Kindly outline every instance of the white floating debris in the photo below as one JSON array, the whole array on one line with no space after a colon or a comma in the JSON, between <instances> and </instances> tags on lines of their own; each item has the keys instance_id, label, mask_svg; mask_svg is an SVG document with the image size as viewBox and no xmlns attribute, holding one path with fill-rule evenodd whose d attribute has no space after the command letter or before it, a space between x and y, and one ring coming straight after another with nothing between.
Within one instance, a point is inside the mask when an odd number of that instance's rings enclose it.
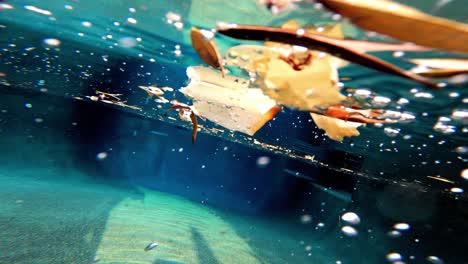
<instances>
[{"instance_id":1,"label":"white floating debris","mask_svg":"<svg viewBox=\"0 0 468 264\"><path fill-rule=\"evenodd\" d=\"M393 252L388 254L387 253L386 257L388 261L393 262L402 260L402 258L401 254Z\"/></svg>"},{"instance_id":2,"label":"white floating debris","mask_svg":"<svg viewBox=\"0 0 468 264\"><path fill-rule=\"evenodd\" d=\"M451 192L456 193L462 193L465 191L463 189L456 187L454 187L450 189Z\"/></svg>"},{"instance_id":3,"label":"white floating debris","mask_svg":"<svg viewBox=\"0 0 468 264\"><path fill-rule=\"evenodd\" d=\"M358 231L353 227L349 226L343 226L341 229L341 230L345 235L350 236L354 236L358 235Z\"/></svg>"},{"instance_id":4,"label":"white floating debris","mask_svg":"<svg viewBox=\"0 0 468 264\"><path fill-rule=\"evenodd\" d=\"M410 225L406 223L398 223L394 225L394 228L397 230L401 231L405 231L410 229Z\"/></svg>"},{"instance_id":5,"label":"white floating debris","mask_svg":"<svg viewBox=\"0 0 468 264\"><path fill-rule=\"evenodd\" d=\"M359 217L356 213L352 212L347 212L341 216L341 219L344 221L355 225L360 223L360 219Z\"/></svg>"},{"instance_id":6,"label":"white floating debris","mask_svg":"<svg viewBox=\"0 0 468 264\"><path fill-rule=\"evenodd\" d=\"M50 11L43 9L30 5L25 5L24 8L30 11L38 13L44 15L50 16L53 14Z\"/></svg>"},{"instance_id":7,"label":"white floating debris","mask_svg":"<svg viewBox=\"0 0 468 264\"><path fill-rule=\"evenodd\" d=\"M128 22L132 24L136 24L137 22L138 21L134 18L130 17L128 19L127 17L127 22Z\"/></svg>"},{"instance_id":8,"label":"white floating debris","mask_svg":"<svg viewBox=\"0 0 468 264\"><path fill-rule=\"evenodd\" d=\"M57 39L53 38L47 38L43 40L44 44L45 44L49 46L56 47L60 45L61 43L61 41Z\"/></svg>"},{"instance_id":9,"label":"white floating debris","mask_svg":"<svg viewBox=\"0 0 468 264\"><path fill-rule=\"evenodd\" d=\"M105 152L101 152L97 154L96 157L98 160L103 160L107 158L108 156L109 155Z\"/></svg>"}]
</instances>

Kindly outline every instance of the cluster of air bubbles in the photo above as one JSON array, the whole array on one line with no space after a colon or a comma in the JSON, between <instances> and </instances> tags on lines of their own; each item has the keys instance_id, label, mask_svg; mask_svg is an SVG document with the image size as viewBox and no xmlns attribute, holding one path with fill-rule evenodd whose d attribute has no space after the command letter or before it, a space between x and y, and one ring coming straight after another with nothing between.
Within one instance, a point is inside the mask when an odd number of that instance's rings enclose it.
<instances>
[{"instance_id":1,"label":"cluster of air bubbles","mask_svg":"<svg viewBox=\"0 0 468 264\"><path fill-rule=\"evenodd\" d=\"M457 109L453 111L451 115L452 119L456 121L461 123L463 125L468 125L468 110L464 109Z\"/></svg>"},{"instance_id":2,"label":"cluster of air bubbles","mask_svg":"<svg viewBox=\"0 0 468 264\"><path fill-rule=\"evenodd\" d=\"M184 26L181 15L178 14L173 12L167 12L165 18L166 16L166 22L171 25L172 25L178 30L182 30Z\"/></svg>"},{"instance_id":3,"label":"cluster of air bubbles","mask_svg":"<svg viewBox=\"0 0 468 264\"><path fill-rule=\"evenodd\" d=\"M456 127L450 124L450 123L452 120L452 119L447 117L441 116L443 117L439 117L438 120L434 126L433 129L438 132L445 134L451 134L456 132Z\"/></svg>"},{"instance_id":4,"label":"cluster of air bubbles","mask_svg":"<svg viewBox=\"0 0 468 264\"><path fill-rule=\"evenodd\" d=\"M391 137L395 137L399 135L400 131L400 129L396 128L386 127L385 129L384 127L384 132L387 136Z\"/></svg>"},{"instance_id":5,"label":"cluster of air bubbles","mask_svg":"<svg viewBox=\"0 0 468 264\"><path fill-rule=\"evenodd\" d=\"M371 102L374 107L378 108L382 108L387 106L391 103L391 99L387 97L381 96L375 96L372 100Z\"/></svg>"},{"instance_id":6,"label":"cluster of air bubbles","mask_svg":"<svg viewBox=\"0 0 468 264\"><path fill-rule=\"evenodd\" d=\"M175 45L175 48L174 53L176 57L177 55L177 57L181 55L182 53L180 47L180 45Z\"/></svg>"},{"instance_id":7,"label":"cluster of air bubbles","mask_svg":"<svg viewBox=\"0 0 468 264\"><path fill-rule=\"evenodd\" d=\"M357 236L358 234L358 232L356 228L351 225L356 225L360 224L361 220L359 216L356 213L352 212L347 212L343 214L340 219L344 221L347 225L346 225L341 228L341 232L345 235L350 237Z\"/></svg>"}]
</instances>

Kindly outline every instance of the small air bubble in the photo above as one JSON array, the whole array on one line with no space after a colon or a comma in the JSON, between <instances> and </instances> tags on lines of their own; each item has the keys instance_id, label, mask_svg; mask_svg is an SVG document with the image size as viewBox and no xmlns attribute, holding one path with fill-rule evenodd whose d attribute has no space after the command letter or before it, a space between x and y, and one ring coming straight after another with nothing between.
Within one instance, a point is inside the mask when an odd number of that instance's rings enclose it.
<instances>
[{"instance_id":1,"label":"small air bubble","mask_svg":"<svg viewBox=\"0 0 468 264\"><path fill-rule=\"evenodd\" d=\"M109 155L105 152L101 152L97 154L96 157L98 160L103 160L107 158L108 156Z\"/></svg>"}]
</instances>

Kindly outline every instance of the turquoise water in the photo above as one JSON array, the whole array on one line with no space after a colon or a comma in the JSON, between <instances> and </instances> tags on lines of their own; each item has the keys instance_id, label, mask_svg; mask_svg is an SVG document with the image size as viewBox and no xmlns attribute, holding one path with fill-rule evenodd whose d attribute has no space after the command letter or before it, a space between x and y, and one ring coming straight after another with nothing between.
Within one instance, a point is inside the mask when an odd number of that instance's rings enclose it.
<instances>
[{"instance_id":1,"label":"turquoise water","mask_svg":"<svg viewBox=\"0 0 468 264\"><path fill-rule=\"evenodd\" d=\"M359 130L362 134L339 143L328 139L313 124L308 113L285 109L252 137L225 129L208 121L203 123L195 145L190 142L191 124L165 115L167 105L158 106L137 86L154 84L179 89L187 84L186 67L203 64L190 45L189 30L192 25L212 29L218 20L237 23L277 26L292 17L303 23L334 22L332 15L309 3L298 3L291 11L275 15L254 1L211 1L207 0L179 1L72 0L68 1L5 1L0 11L0 147L2 151L0 158L0 263L370 263L468 263L464 248L467 243L466 179L461 176L467 161L467 84L444 80L448 85L440 91L429 90L418 84L354 65L339 69L345 89L365 89L392 101L384 108L414 115L415 121L382 126L368 126ZM462 1L452 1L435 11L436 1L407 1L412 5L440 16L466 22ZM432 51L423 53L407 52L401 56L391 52L374 53L379 57L405 68L411 67L405 58L460 57L464 55ZM126 105L113 105L90 99L97 91L118 94ZM247 43L217 36L216 42L223 54L231 45ZM365 33L342 20L347 37L366 38ZM359 215L360 223L350 223L342 218L347 211ZM181 15L179 23L171 22L171 13ZM155 249L144 251L150 243L158 243ZM175 92L174 97L187 102L181 93Z\"/></svg>"}]
</instances>

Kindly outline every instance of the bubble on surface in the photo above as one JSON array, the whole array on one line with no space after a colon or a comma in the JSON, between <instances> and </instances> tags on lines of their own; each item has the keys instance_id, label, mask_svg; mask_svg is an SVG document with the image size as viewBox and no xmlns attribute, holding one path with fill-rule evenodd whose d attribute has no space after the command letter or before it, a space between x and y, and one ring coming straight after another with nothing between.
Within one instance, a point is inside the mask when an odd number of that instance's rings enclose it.
<instances>
[{"instance_id":1,"label":"bubble on surface","mask_svg":"<svg viewBox=\"0 0 468 264\"><path fill-rule=\"evenodd\" d=\"M397 261L403 260L402 259L402 258L401 254L394 252L390 253L389 252L386 256L386 258L387 260L392 262Z\"/></svg>"},{"instance_id":2,"label":"bubble on surface","mask_svg":"<svg viewBox=\"0 0 468 264\"><path fill-rule=\"evenodd\" d=\"M358 235L358 231L353 227L349 226L343 226L341 229L342 232L346 235L351 237L356 236Z\"/></svg>"},{"instance_id":3,"label":"bubble on surface","mask_svg":"<svg viewBox=\"0 0 468 264\"><path fill-rule=\"evenodd\" d=\"M394 225L394 228L397 230L401 231L405 231L410 229L410 225L406 223L398 223Z\"/></svg>"},{"instance_id":4,"label":"bubble on surface","mask_svg":"<svg viewBox=\"0 0 468 264\"><path fill-rule=\"evenodd\" d=\"M60 40L53 38L47 38L43 40L43 43L47 45L48 46L55 47L60 46L61 42Z\"/></svg>"},{"instance_id":5,"label":"bubble on surface","mask_svg":"<svg viewBox=\"0 0 468 264\"><path fill-rule=\"evenodd\" d=\"M360 218L356 213L352 212L347 212L341 216L341 219L346 222L355 225L360 223Z\"/></svg>"}]
</instances>

